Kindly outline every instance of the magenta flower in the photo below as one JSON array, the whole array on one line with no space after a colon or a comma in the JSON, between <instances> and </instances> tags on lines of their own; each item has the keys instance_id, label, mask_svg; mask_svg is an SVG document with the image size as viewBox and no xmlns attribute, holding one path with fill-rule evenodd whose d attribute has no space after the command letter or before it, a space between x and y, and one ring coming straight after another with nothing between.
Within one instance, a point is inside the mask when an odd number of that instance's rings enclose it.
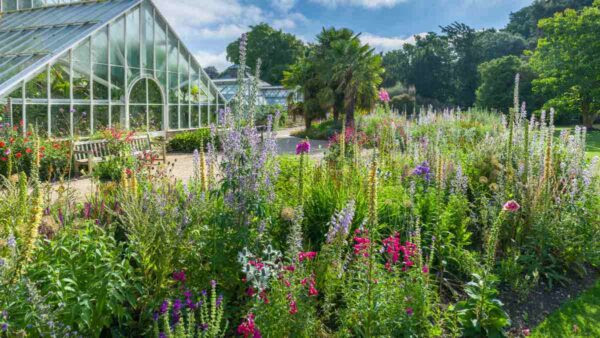
<instances>
[{"instance_id":1,"label":"magenta flower","mask_svg":"<svg viewBox=\"0 0 600 338\"><path fill-rule=\"evenodd\" d=\"M520 205L515 201L513 200L509 200L511 201L508 201L504 204L503 209L505 211L511 212L515 212L519 210L520 209Z\"/></svg>"},{"instance_id":2,"label":"magenta flower","mask_svg":"<svg viewBox=\"0 0 600 338\"><path fill-rule=\"evenodd\" d=\"M408 316L412 316L414 312L412 308L411 307L407 307L409 308L406 308L406 313Z\"/></svg>"},{"instance_id":3,"label":"magenta flower","mask_svg":"<svg viewBox=\"0 0 600 338\"><path fill-rule=\"evenodd\" d=\"M390 101L390 97L388 92L385 89L381 89L379 93L379 98L382 102L386 103Z\"/></svg>"},{"instance_id":4,"label":"magenta flower","mask_svg":"<svg viewBox=\"0 0 600 338\"><path fill-rule=\"evenodd\" d=\"M422 268L422 270L423 274L427 274L429 273L429 269L428 265L424 265Z\"/></svg>"},{"instance_id":5,"label":"magenta flower","mask_svg":"<svg viewBox=\"0 0 600 338\"><path fill-rule=\"evenodd\" d=\"M173 279L176 281L183 283L187 280L186 279L185 271L177 271L173 272Z\"/></svg>"},{"instance_id":6,"label":"magenta flower","mask_svg":"<svg viewBox=\"0 0 600 338\"><path fill-rule=\"evenodd\" d=\"M308 140L306 140L299 142L296 146L296 155L310 152L310 148L311 148L310 144Z\"/></svg>"}]
</instances>

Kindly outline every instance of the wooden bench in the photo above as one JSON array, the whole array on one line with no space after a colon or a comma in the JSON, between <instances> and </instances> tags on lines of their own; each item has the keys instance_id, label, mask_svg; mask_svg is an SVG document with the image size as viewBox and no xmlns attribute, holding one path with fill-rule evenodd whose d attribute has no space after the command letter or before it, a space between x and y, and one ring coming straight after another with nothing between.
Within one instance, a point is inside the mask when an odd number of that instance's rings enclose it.
<instances>
[{"instance_id":1,"label":"wooden bench","mask_svg":"<svg viewBox=\"0 0 600 338\"><path fill-rule=\"evenodd\" d=\"M74 167L76 172L79 173L81 167L86 166L88 170L88 174L92 173L94 165L105 160L109 157L119 155L110 152L107 140L88 140L84 141L75 142L73 146ZM159 161L166 162L166 146L165 142L153 142L148 134L141 136L136 136L130 139L131 155L138 157L142 161L152 162ZM158 143L159 147L155 147Z\"/></svg>"}]
</instances>

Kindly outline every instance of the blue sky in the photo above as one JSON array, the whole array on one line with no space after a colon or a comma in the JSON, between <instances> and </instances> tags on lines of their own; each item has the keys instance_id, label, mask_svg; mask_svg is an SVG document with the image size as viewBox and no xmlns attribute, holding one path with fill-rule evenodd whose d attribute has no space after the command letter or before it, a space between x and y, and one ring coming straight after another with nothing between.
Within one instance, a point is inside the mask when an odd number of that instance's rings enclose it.
<instances>
[{"instance_id":1,"label":"blue sky","mask_svg":"<svg viewBox=\"0 0 600 338\"><path fill-rule=\"evenodd\" d=\"M362 33L362 39L380 52L400 48L402 44L414 41L414 35L432 31L439 31L439 26L449 24L455 21L463 22L477 29L488 28L501 28L508 22L509 14L531 3L533 0L153 0L167 19L204 67L212 65L221 70L227 67L225 46L248 30L248 26L262 22L266 22L279 29L295 34L304 41L310 42L323 26L346 27Z\"/></svg>"}]
</instances>

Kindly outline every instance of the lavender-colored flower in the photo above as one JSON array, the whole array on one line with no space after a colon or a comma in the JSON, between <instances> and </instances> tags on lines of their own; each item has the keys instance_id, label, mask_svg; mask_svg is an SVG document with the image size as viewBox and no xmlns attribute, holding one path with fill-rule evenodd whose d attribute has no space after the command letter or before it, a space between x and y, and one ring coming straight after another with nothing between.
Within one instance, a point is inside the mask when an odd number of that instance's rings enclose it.
<instances>
[{"instance_id":1,"label":"lavender-colored flower","mask_svg":"<svg viewBox=\"0 0 600 338\"><path fill-rule=\"evenodd\" d=\"M5 264L5 260L1 258L0 259L0 268L2 268Z\"/></svg>"},{"instance_id":2,"label":"lavender-colored flower","mask_svg":"<svg viewBox=\"0 0 600 338\"><path fill-rule=\"evenodd\" d=\"M16 241L15 236L11 233L8 238L7 241L7 245L9 248L14 249L16 246Z\"/></svg>"},{"instance_id":3,"label":"lavender-colored flower","mask_svg":"<svg viewBox=\"0 0 600 338\"><path fill-rule=\"evenodd\" d=\"M166 338L166 334L164 332L160 332L159 334L159 338Z\"/></svg>"},{"instance_id":4,"label":"lavender-colored flower","mask_svg":"<svg viewBox=\"0 0 600 338\"><path fill-rule=\"evenodd\" d=\"M201 323L203 324L199 324L198 328L199 326L199 330L200 329L203 331L207 331L209 327L210 326L206 323Z\"/></svg>"},{"instance_id":5,"label":"lavender-colored flower","mask_svg":"<svg viewBox=\"0 0 600 338\"><path fill-rule=\"evenodd\" d=\"M156 321L159 319L159 314L158 312L154 312L153 315L153 320Z\"/></svg>"},{"instance_id":6,"label":"lavender-colored flower","mask_svg":"<svg viewBox=\"0 0 600 338\"><path fill-rule=\"evenodd\" d=\"M87 115L87 112L83 111L85 112L82 112L82 116L84 119Z\"/></svg>"},{"instance_id":7,"label":"lavender-colored flower","mask_svg":"<svg viewBox=\"0 0 600 338\"><path fill-rule=\"evenodd\" d=\"M215 288L217 284L216 280L211 280L210 283L212 288Z\"/></svg>"},{"instance_id":8,"label":"lavender-colored flower","mask_svg":"<svg viewBox=\"0 0 600 338\"><path fill-rule=\"evenodd\" d=\"M4 154L8 156L9 155L11 154L11 149L9 148L5 150Z\"/></svg>"},{"instance_id":9,"label":"lavender-colored flower","mask_svg":"<svg viewBox=\"0 0 600 338\"><path fill-rule=\"evenodd\" d=\"M202 290L201 293L203 296L207 296L207 291L206 290Z\"/></svg>"},{"instance_id":10,"label":"lavender-colored flower","mask_svg":"<svg viewBox=\"0 0 600 338\"><path fill-rule=\"evenodd\" d=\"M221 306L223 300L223 296L221 295L219 295L216 301L216 306L219 307L220 307L220 304Z\"/></svg>"},{"instance_id":11,"label":"lavender-colored flower","mask_svg":"<svg viewBox=\"0 0 600 338\"><path fill-rule=\"evenodd\" d=\"M1 331L4 332L6 332L8 329L8 325L7 323L3 323L1 327Z\"/></svg>"},{"instance_id":12,"label":"lavender-colored flower","mask_svg":"<svg viewBox=\"0 0 600 338\"><path fill-rule=\"evenodd\" d=\"M461 165L459 164L456 168L456 173L454 178L451 183L452 188L452 192L456 194L458 193L462 193L462 194L466 193L468 186L468 178L464 175L463 170Z\"/></svg>"},{"instance_id":13,"label":"lavender-colored flower","mask_svg":"<svg viewBox=\"0 0 600 338\"><path fill-rule=\"evenodd\" d=\"M431 170L427 162L425 161L416 167L413 171L413 175L419 176L423 176L425 180L429 181L431 178Z\"/></svg>"},{"instance_id":14,"label":"lavender-colored flower","mask_svg":"<svg viewBox=\"0 0 600 338\"><path fill-rule=\"evenodd\" d=\"M329 231L327 234L327 243L331 243L338 235L344 238L348 235L350 226L352 222L354 216L355 210L355 200L350 200L344 209L332 216L330 223Z\"/></svg>"}]
</instances>

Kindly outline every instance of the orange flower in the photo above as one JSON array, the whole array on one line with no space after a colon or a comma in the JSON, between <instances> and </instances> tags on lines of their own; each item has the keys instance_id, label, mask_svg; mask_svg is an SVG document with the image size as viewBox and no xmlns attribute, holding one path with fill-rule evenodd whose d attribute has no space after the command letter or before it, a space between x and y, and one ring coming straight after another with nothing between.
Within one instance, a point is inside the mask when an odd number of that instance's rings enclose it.
<instances>
[{"instance_id":1,"label":"orange flower","mask_svg":"<svg viewBox=\"0 0 600 338\"><path fill-rule=\"evenodd\" d=\"M0 148L2 148L6 145L5 142L1 141L0 142Z\"/></svg>"}]
</instances>

